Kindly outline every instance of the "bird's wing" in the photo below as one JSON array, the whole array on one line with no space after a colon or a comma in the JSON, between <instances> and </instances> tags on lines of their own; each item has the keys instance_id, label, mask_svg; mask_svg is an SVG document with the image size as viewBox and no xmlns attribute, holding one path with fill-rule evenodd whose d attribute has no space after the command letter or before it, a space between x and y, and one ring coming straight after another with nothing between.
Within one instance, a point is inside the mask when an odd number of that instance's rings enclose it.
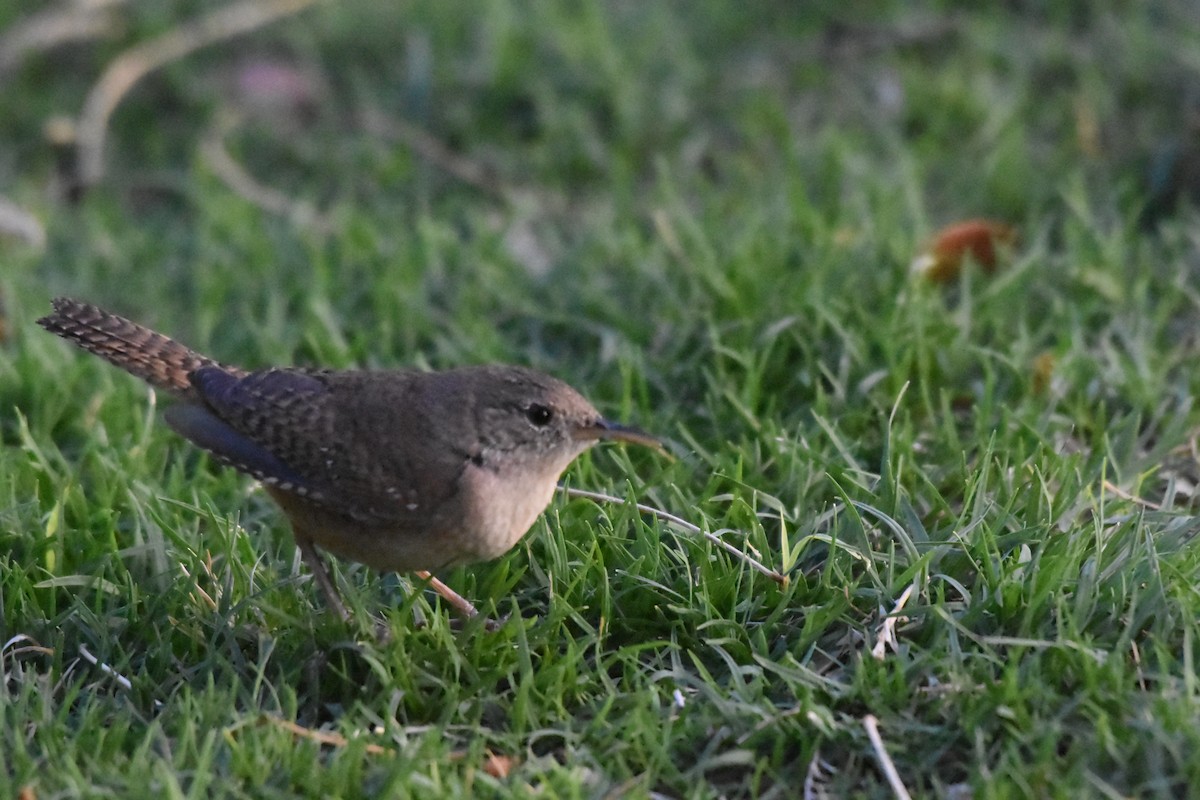
<instances>
[{"instance_id":1,"label":"bird's wing","mask_svg":"<svg viewBox=\"0 0 1200 800\"><path fill-rule=\"evenodd\" d=\"M404 382L396 382L391 392L383 375L368 393L339 379L338 373L277 369L237 376L217 367L202 367L191 374L192 385L202 402L173 406L165 417L175 430L222 461L279 489L299 494L332 511L367 524L410 523L427 517L454 494L470 454L439 445L421 430L427 427L419 403L406 402Z\"/></svg>"}]
</instances>

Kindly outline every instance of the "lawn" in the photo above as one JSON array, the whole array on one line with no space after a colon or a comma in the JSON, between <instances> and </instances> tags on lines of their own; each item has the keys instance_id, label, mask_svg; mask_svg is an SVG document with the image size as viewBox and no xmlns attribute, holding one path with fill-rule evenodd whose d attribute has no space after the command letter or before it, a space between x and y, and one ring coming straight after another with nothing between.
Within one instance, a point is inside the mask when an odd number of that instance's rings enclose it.
<instances>
[{"instance_id":1,"label":"lawn","mask_svg":"<svg viewBox=\"0 0 1200 800\"><path fill-rule=\"evenodd\" d=\"M1196 455L1200 304L1200 22L1191 3L998 3L973 11L948 3L802 3L342 2L115 2L53 5L25 0L0 6L0 726L0 797L221 797L1053 797L1200 796L1200 469ZM353 620L329 614L280 514L260 487L190 447L157 419L169 399L35 326L57 294L82 298L152 326L228 364L431 369L490 362L530 365L574 384L608 416L661 434L676 457L605 445L577 460L563 481L617 500L561 496L505 557L439 575L502 625L462 622L416 579L330 563ZM990 273L972 259L941 283L912 268L944 226L981 217L1015 230ZM739 555L634 503L675 515L730 544Z\"/></svg>"}]
</instances>

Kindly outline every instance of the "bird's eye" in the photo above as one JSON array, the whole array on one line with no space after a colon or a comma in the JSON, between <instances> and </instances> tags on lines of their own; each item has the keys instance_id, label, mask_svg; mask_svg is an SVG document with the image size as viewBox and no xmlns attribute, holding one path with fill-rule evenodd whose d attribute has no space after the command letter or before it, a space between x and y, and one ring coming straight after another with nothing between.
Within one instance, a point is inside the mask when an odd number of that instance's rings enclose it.
<instances>
[{"instance_id":1,"label":"bird's eye","mask_svg":"<svg viewBox=\"0 0 1200 800\"><path fill-rule=\"evenodd\" d=\"M553 412L549 407L535 403L528 406L525 410L525 414L530 423L538 427L543 427L549 424L553 417Z\"/></svg>"}]
</instances>

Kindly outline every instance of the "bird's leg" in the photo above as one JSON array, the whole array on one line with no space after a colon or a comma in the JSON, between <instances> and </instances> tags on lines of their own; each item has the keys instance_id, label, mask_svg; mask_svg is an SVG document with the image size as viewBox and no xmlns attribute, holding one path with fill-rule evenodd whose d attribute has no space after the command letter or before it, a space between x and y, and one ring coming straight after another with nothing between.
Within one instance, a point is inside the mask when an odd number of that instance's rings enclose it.
<instances>
[{"instance_id":1,"label":"bird's leg","mask_svg":"<svg viewBox=\"0 0 1200 800\"><path fill-rule=\"evenodd\" d=\"M296 531L295 540L304 561L308 566L323 594L329 607L344 621L349 622L350 616L335 587L324 563L312 542L309 538Z\"/></svg>"},{"instance_id":2,"label":"bird's leg","mask_svg":"<svg viewBox=\"0 0 1200 800\"><path fill-rule=\"evenodd\" d=\"M472 603L427 571L422 570L415 573L418 578L428 582L429 586L447 602L453 608L468 619L478 616L478 611Z\"/></svg>"},{"instance_id":3,"label":"bird's leg","mask_svg":"<svg viewBox=\"0 0 1200 800\"><path fill-rule=\"evenodd\" d=\"M310 539L294 531L297 545L303 559L308 566L326 599L327 605L344 621L349 622L350 616L335 587L323 561ZM477 617L479 612L472 603L427 571L417 571L417 577L424 581L454 609L467 619ZM486 627L491 630L498 627L497 623L487 619Z\"/></svg>"}]
</instances>

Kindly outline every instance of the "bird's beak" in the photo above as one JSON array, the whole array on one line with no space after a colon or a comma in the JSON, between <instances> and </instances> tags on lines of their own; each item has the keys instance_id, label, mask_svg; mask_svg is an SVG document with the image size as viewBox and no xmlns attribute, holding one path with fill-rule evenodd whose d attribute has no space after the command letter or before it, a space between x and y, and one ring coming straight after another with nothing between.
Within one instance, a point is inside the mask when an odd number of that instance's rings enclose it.
<instances>
[{"instance_id":1,"label":"bird's beak","mask_svg":"<svg viewBox=\"0 0 1200 800\"><path fill-rule=\"evenodd\" d=\"M664 445L660 439L633 426L628 426L602 419L600 419L590 424L579 427L574 432L574 437L578 440L602 440L619 441L649 447L667 455Z\"/></svg>"}]
</instances>

